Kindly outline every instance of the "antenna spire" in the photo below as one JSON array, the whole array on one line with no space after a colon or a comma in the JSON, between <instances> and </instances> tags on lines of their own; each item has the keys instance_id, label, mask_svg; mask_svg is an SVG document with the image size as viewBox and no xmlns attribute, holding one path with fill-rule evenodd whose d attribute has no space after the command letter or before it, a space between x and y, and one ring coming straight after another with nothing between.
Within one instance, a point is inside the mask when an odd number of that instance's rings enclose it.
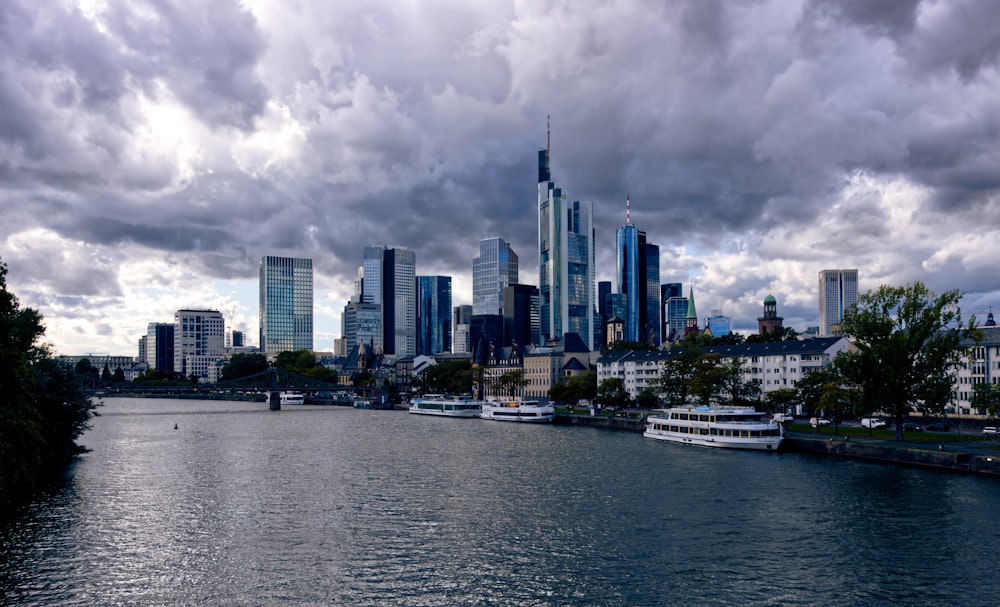
<instances>
[{"instance_id":1,"label":"antenna spire","mask_svg":"<svg viewBox=\"0 0 1000 607\"><path fill-rule=\"evenodd\" d=\"M551 125L550 114L547 114L547 139L546 152L551 152Z\"/></svg>"},{"instance_id":2,"label":"antenna spire","mask_svg":"<svg viewBox=\"0 0 1000 607\"><path fill-rule=\"evenodd\" d=\"M627 193L626 198L626 224L630 226L630 197Z\"/></svg>"}]
</instances>

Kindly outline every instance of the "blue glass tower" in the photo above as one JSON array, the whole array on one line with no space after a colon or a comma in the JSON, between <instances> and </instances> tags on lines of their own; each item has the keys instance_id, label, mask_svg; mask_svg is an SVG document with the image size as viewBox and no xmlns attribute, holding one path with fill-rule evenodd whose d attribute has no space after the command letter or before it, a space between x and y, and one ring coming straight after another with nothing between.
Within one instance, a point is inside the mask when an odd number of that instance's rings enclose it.
<instances>
[{"instance_id":1,"label":"blue glass tower","mask_svg":"<svg viewBox=\"0 0 1000 607\"><path fill-rule=\"evenodd\" d=\"M624 339L631 341L641 341L657 346L661 343L660 296L659 273L659 247L646 242L646 234L630 222L629 200L627 196L626 201L626 224L617 230L616 239L618 292L622 297L625 313L620 318L624 324Z\"/></svg>"},{"instance_id":2,"label":"blue glass tower","mask_svg":"<svg viewBox=\"0 0 1000 607\"><path fill-rule=\"evenodd\" d=\"M419 276L417 286L417 354L431 356L444 352L450 352L452 347L451 324L452 300L452 282L450 276Z\"/></svg>"},{"instance_id":3,"label":"blue glass tower","mask_svg":"<svg viewBox=\"0 0 1000 607\"><path fill-rule=\"evenodd\" d=\"M313 350L313 268L311 259L265 256L259 261L259 310L260 352L275 354L285 351Z\"/></svg>"}]
</instances>

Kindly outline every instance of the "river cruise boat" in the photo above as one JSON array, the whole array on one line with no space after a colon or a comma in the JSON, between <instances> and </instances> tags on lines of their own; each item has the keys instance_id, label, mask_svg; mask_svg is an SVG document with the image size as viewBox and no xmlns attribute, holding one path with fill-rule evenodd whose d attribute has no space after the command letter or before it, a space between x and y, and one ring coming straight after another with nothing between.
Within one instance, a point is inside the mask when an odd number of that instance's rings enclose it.
<instances>
[{"instance_id":1,"label":"river cruise boat","mask_svg":"<svg viewBox=\"0 0 1000 607\"><path fill-rule=\"evenodd\" d=\"M648 416L644 437L685 444L713 447L759 450L777 450L783 439L783 431L780 424L767 418L768 414L756 411L752 408L712 408L702 406L673 408Z\"/></svg>"},{"instance_id":2,"label":"river cruise boat","mask_svg":"<svg viewBox=\"0 0 1000 607\"><path fill-rule=\"evenodd\" d=\"M280 403L282 406L287 405L300 405L305 404L305 395L300 392L290 391L280 392Z\"/></svg>"},{"instance_id":3,"label":"river cruise boat","mask_svg":"<svg viewBox=\"0 0 1000 607\"><path fill-rule=\"evenodd\" d=\"M516 402L484 402L482 405L481 418L491 420L536 423L548 423L553 421L555 417L554 405L542 405L537 401L518 401Z\"/></svg>"},{"instance_id":4,"label":"river cruise boat","mask_svg":"<svg viewBox=\"0 0 1000 607\"><path fill-rule=\"evenodd\" d=\"M471 418L480 418L482 402L465 398L449 398L442 395L425 395L424 397L414 400L408 409L409 413L416 414L450 417Z\"/></svg>"}]
</instances>

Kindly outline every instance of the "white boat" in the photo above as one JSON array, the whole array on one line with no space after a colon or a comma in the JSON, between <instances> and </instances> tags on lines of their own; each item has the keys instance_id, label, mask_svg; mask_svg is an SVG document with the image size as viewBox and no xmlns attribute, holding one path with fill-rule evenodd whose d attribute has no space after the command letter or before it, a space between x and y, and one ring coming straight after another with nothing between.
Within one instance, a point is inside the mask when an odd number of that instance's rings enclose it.
<instances>
[{"instance_id":1,"label":"white boat","mask_svg":"<svg viewBox=\"0 0 1000 607\"><path fill-rule=\"evenodd\" d=\"M491 420L534 423L548 423L553 421L555 417L554 405L542 405L535 401L517 401L515 402L486 402L482 403L481 418Z\"/></svg>"},{"instance_id":2,"label":"white boat","mask_svg":"<svg viewBox=\"0 0 1000 607\"><path fill-rule=\"evenodd\" d=\"M686 444L714 447L759 450L776 450L784 439L781 424L767 418L768 413L756 411L752 408L711 408L702 406L673 408L666 410L661 414L648 416L644 437Z\"/></svg>"},{"instance_id":3,"label":"white boat","mask_svg":"<svg viewBox=\"0 0 1000 607\"><path fill-rule=\"evenodd\" d=\"M479 418L483 402L464 398L449 398L442 395L426 395L421 398L415 399L408 409L409 413L450 417Z\"/></svg>"},{"instance_id":4,"label":"white boat","mask_svg":"<svg viewBox=\"0 0 1000 607\"><path fill-rule=\"evenodd\" d=\"M300 405L305 404L305 395L300 392L289 391L289 392L280 392L280 405Z\"/></svg>"}]
</instances>

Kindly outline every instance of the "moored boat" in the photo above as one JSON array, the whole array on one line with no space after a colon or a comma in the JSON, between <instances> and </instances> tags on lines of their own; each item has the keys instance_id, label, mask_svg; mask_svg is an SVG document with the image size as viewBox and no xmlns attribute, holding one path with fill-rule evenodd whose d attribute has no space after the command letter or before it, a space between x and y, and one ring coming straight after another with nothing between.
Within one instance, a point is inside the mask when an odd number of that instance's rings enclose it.
<instances>
[{"instance_id":1,"label":"moored boat","mask_svg":"<svg viewBox=\"0 0 1000 607\"><path fill-rule=\"evenodd\" d=\"M752 408L713 408L701 406L672 408L648 417L644 437L678 443L712 447L759 450L777 450L783 439L783 431L780 424L767 418L768 413L756 411Z\"/></svg>"},{"instance_id":2,"label":"moored boat","mask_svg":"<svg viewBox=\"0 0 1000 607\"><path fill-rule=\"evenodd\" d=\"M300 392L290 391L280 392L280 403L282 406L287 405L300 405L305 404L305 395Z\"/></svg>"},{"instance_id":3,"label":"moored boat","mask_svg":"<svg viewBox=\"0 0 1000 607\"><path fill-rule=\"evenodd\" d=\"M482 402L465 398L450 398L440 395L428 395L414 400L408 409L409 413L450 417L475 418L480 417Z\"/></svg>"},{"instance_id":4,"label":"moored boat","mask_svg":"<svg viewBox=\"0 0 1000 607\"><path fill-rule=\"evenodd\" d=\"M486 402L482 404L481 418L491 420L534 423L548 423L553 421L555 417L554 405L541 405L538 401L517 401L513 402Z\"/></svg>"}]
</instances>

